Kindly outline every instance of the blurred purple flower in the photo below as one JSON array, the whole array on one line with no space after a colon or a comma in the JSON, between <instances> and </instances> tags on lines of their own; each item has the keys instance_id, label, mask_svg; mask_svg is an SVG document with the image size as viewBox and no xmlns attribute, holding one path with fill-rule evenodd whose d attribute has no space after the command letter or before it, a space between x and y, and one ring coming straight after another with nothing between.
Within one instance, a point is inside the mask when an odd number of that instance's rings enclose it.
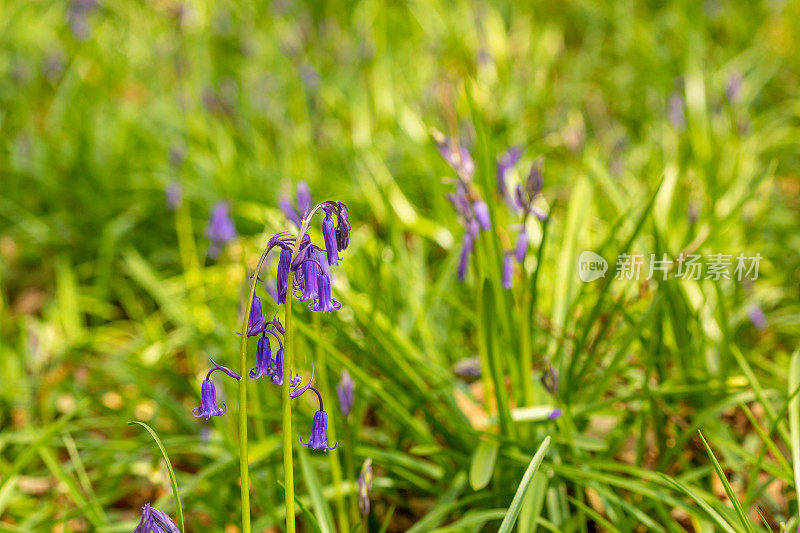
<instances>
[{"instance_id":1,"label":"blurred purple flower","mask_svg":"<svg viewBox=\"0 0 800 533\"><path fill-rule=\"evenodd\" d=\"M477 220L480 225L481 229L486 230L491 229L491 222L490 213L487 204L483 201L475 201L473 204L473 211Z\"/></svg>"},{"instance_id":2,"label":"blurred purple flower","mask_svg":"<svg viewBox=\"0 0 800 533\"><path fill-rule=\"evenodd\" d=\"M221 201L213 207L208 225L206 229L206 237L213 243L209 253L213 257L217 257L222 245L236 238L237 234L234 223L229 214L229 206L227 202Z\"/></svg>"},{"instance_id":3,"label":"blurred purple flower","mask_svg":"<svg viewBox=\"0 0 800 533\"><path fill-rule=\"evenodd\" d=\"M370 509L370 495L372 490L373 482L372 458L367 458L363 463L358 480L358 493L359 509L363 517L369 515Z\"/></svg>"},{"instance_id":4,"label":"blurred purple flower","mask_svg":"<svg viewBox=\"0 0 800 533\"><path fill-rule=\"evenodd\" d=\"M309 186L305 181L300 181L297 185L296 190L299 212L303 217L309 213L312 206L312 198Z\"/></svg>"},{"instance_id":5,"label":"blurred purple flower","mask_svg":"<svg viewBox=\"0 0 800 533\"><path fill-rule=\"evenodd\" d=\"M550 420L556 420L561 417L563 413L561 409L559 408L554 408L548 416L549 421Z\"/></svg>"},{"instance_id":6,"label":"blurred purple flower","mask_svg":"<svg viewBox=\"0 0 800 533\"><path fill-rule=\"evenodd\" d=\"M559 388L559 378L557 370L552 366L548 365L547 369L543 372L540 380L544 388L553 396L557 396Z\"/></svg>"},{"instance_id":7,"label":"blurred purple flower","mask_svg":"<svg viewBox=\"0 0 800 533\"><path fill-rule=\"evenodd\" d=\"M97 0L73 0L69 5L67 12L67 20L70 30L75 38L80 41L85 41L89 39L91 35L91 26L87 16L94 10L97 5Z\"/></svg>"},{"instance_id":8,"label":"blurred purple flower","mask_svg":"<svg viewBox=\"0 0 800 533\"><path fill-rule=\"evenodd\" d=\"M474 249L474 243L479 231L478 224L473 219L462 237L462 246L459 259L458 272L458 277L459 281L464 281L469 265L469 258Z\"/></svg>"},{"instance_id":9,"label":"blurred purple flower","mask_svg":"<svg viewBox=\"0 0 800 533\"><path fill-rule=\"evenodd\" d=\"M440 153L445 160L458 174L464 181L471 181L475 171L475 167L474 162L468 150L461 144L457 148L455 142L451 139L443 135L439 134L436 139L437 147Z\"/></svg>"},{"instance_id":10,"label":"blurred purple flower","mask_svg":"<svg viewBox=\"0 0 800 533\"><path fill-rule=\"evenodd\" d=\"M743 79L741 75L737 70L729 75L726 86L726 96L727 100L731 103L738 101L741 94L741 90Z\"/></svg>"},{"instance_id":11,"label":"blurred purple flower","mask_svg":"<svg viewBox=\"0 0 800 533\"><path fill-rule=\"evenodd\" d=\"M673 92L669 98L667 113L667 116L672 126L681 131L686 128L686 120L684 112L684 102L683 98L679 92Z\"/></svg>"},{"instance_id":12,"label":"blurred purple flower","mask_svg":"<svg viewBox=\"0 0 800 533\"><path fill-rule=\"evenodd\" d=\"M505 198L508 197L508 191L505 178L506 174L519 160L522 154L521 148L516 147L510 148L499 157L497 161L497 186L501 196Z\"/></svg>"},{"instance_id":13,"label":"blurred purple flower","mask_svg":"<svg viewBox=\"0 0 800 533\"><path fill-rule=\"evenodd\" d=\"M523 226L520 231L518 235L516 244L515 249L515 257L518 263L523 263L529 246L529 238L525 227Z\"/></svg>"},{"instance_id":14,"label":"blurred purple flower","mask_svg":"<svg viewBox=\"0 0 800 533\"><path fill-rule=\"evenodd\" d=\"M284 213L287 218L296 225L299 230L301 225L301 221L300 216L292 204L288 197L282 197L279 201L279 207Z\"/></svg>"},{"instance_id":15,"label":"blurred purple flower","mask_svg":"<svg viewBox=\"0 0 800 533\"><path fill-rule=\"evenodd\" d=\"M768 326L767 320L765 314L759 305L754 305L750 307L748 312L748 316L750 320L754 327L760 331L765 330Z\"/></svg>"},{"instance_id":16,"label":"blurred purple flower","mask_svg":"<svg viewBox=\"0 0 800 533\"><path fill-rule=\"evenodd\" d=\"M174 181L169 184L165 190L166 203L168 207L171 211L176 211L180 208L182 201L182 187L178 181Z\"/></svg>"},{"instance_id":17,"label":"blurred purple flower","mask_svg":"<svg viewBox=\"0 0 800 533\"><path fill-rule=\"evenodd\" d=\"M346 369L342 371L339 383L337 384L336 391L338 396L340 409L343 415L347 417L351 411L354 403L354 382Z\"/></svg>"},{"instance_id":18,"label":"blurred purple flower","mask_svg":"<svg viewBox=\"0 0 800 533\"><path fill-rule=\"evenodd\" d=\"M513 285L513 279L514 267L513 258L510 252L506 252L503 259L502 280L502 285L504 289L511 289Z\"/></svg>"}]
</instances>

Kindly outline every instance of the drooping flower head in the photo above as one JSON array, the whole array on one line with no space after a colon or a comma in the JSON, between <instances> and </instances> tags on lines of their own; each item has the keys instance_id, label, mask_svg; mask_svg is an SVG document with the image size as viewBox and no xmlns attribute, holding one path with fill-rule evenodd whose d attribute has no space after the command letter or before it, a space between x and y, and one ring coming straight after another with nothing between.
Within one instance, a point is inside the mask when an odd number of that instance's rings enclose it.
<instances>
[{"instance_id":1,"label":"drooping flower head","mask_svg":"<svg viewBox=\"0 0 800 533\"><path fill-rule=\"evenodd\" d=\"M337 300L332 298L331 293L331 287L330 278L327 274L320 272L317 277L317 284L318 298L309 305L309 310L316 312L332 312L341 308L341 303Z\"/></svg>"},{"instance_id":2,"label":"drooping flower head","mask_svg":"<svg viewBox=\"0 0 800 533\"><path fill-rule=\"evenodd\" d=\"M140 522L132 533L180 533L179 529L166 513L152 507L148 503L142 509L142 514Z\"/></svg>"},{"instance_id":3,"label":"drooping flower head","mask_svg":"<svg viewBox=\"0 0 800 533\"><path fill-rule=\"evenodd\" d=\"M279 262L277 269L277 281L278 303L282 304L286 303L288 279L292 254L291 250L286 246L281 249Z\"/></svg>"},{"instance_id":4,"label":"drooping flower head","mask_svg":"<svg viewBox=\"0 0 800 533\"><path fill-rule=\"evenodd\" d=\"M337 202L339 209L336 230L337 247L339 252L345 250L349 244L351 228L349 221L347 208L345 204L341 202Z\"/></svg>"},{"instance_id":5,"label":"drooping flower head","mask_svg":"<svg viewBox=\"0 0 800 533\"><path fill-rule=\"evenodd\" d=\"M354 403L354 382L347 370L346 369L342 371L340 380L336 387L336 390L339 401L340 410L345 417L347 417L351 411Z\"/></svg>"},{"instance_id":6,"label":"drooping flower head","mask_svg":"<svg viewBox=\"0 0 800 533\"><path fill-rule=\"evenodd\" d=\"M239 380L241 377L229 368L214 363L215 366L207 373L206 379L202 382L201 389L201 406L194 408L192 413L196 417L202 417L208 420L213 416L220 416L228 410L224 402L221 409L217 405L215 384L211 379L212 373L218 370L235 379Z\"/></svg>"},{"instance_id":7,"label":"drooping flower head","mask_svg":"<svg viewBox=\"0 0 800 533\"><path fill-rule=\"evenodd\" d=\"M249 374L252 379L257 379L263 375L268 375L273 364L273 360L271 356L271 346L269 341L266 337L266 332L264 332L258 341L256 355L256 366L251 370Z\"/></svg>"},{"instance_id":8,"label":"drooping flower head","mask_svg":"<svg viewBox=\"0 0 800 533\"><path fill-rule=\"evenodd\" d=\"M261 301L258 296L254 296L251 307L249 318L249 327L247 333L247 337L257 336L263 332L265 327Z\"/></svg>"},{"instance_id":9,"label":"drooping flower head","mask_svg":"<svg viewBox=\"0 0 800 533\"><path fill-rule=\"evenodd\" d=\"M325 208L325 217L322 223L322 231L325 244L325 248L327 253L327 260L329 265L339 265L340 259L338 255L339 246L338 248L337 233L331 215L331 209Z\"/></svg>"},{"instance_id":10,"label":"drooping flower head","mask_svg":"<svg viewBox=\"0 0 800 533\"><path fill-rule=\"evenodd\" d=\"M338 444L338 442L332 447L328 447L327 434L327 423L328 415L324 410L321 396L318 390L312 386L308 388L315 392L319 401L319 410L315 412L312 424L311 434L308 443L303 443L302 438L300 440L302 445L315 450L322 450L326 451L335 449Z\"/></svg>"}]
</instances>

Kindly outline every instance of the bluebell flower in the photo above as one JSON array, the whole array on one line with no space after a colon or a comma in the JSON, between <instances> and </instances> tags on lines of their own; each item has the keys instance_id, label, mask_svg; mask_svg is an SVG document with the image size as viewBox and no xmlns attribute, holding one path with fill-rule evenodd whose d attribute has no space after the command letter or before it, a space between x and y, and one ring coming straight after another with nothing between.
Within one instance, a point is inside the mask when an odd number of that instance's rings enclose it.
<instances>
[{"instance_id":1,"label":"bluebell flower","mask_svg":"<svg viewBox=\"0 0 800 533\"><path fill-rule=\"evenodd\" d=\"M291 250L288 248L281 248L280 257L277 269L277 281L278 303L282 304L286 303L288 279L292 254Z\"/></svg>"},{"instance_id":2,"label":"bluebell flower","mask_svg":"<svg viewBox=\"0 0 800 533\"><path fill-rule=\"evenodd\" d=\"M212 373L218 370L237 380L242 378L229 368L216 364L207 374L206 379L202 382L201 389L201 406L194 408L192 413L196 417L201 417L208 419L213 416L220 416L228 410L224 402L221 409L217 406L215 385L211 378Z\"/></svg>"},{"instance_id":3,"label":"bluebell flower","mask_svg":"<svg viewBox=\"0 0 800 533\"><path fill-rule=\"evenodd\" d=\"M256 353L256 364L249 374L252 379L257 379L263 375L269 375L273 362L271 355L271 346L269 340L263 335L258 341Z\"/></svg>"},{"instance_id":4,"label":"bluebell flower","mask_svg":"<svg viewBox=\"0 0 800 533\"><path fill-rule=\"evenodd\" d=\"M309 310L316 312L332 312L338 310L341 306L340 302L331 297L331 286L329 276L323 272L320 272L317 277L317 284L318 298L309 305Z\"/></svg>"},{"instance_id":5,"label":"bluebell flower","mask_svg":"<svg viewBox=\"0 0 800 533\"><path fill-rule=\"evenodd\" d=\"M282 197L279 201L278 205L288 219L294 223L299 229L301 225L300 216L295 209L290 200L286 197Z\"/></svg>"},{"instance_id":6,"label":"bluebell flower","mask_svg":"<svg viewBox=\"0 0 800 533\"><path fill-rule=\"evenodd\" d=\"M458 277L459 281L464 281L468 269L470 256L474 248L474 242L477 235L477 230L473 228L474 229L467 229L462 237L462 245L459 258L458 273Z\"/></svg>"},{"instance_id":7,"label":"bluebell flower","mask_svg":"<svg viewBox=\"0 0 800 533\"><path fill-rule=\"evenodd\" d=\"M510 253L506 252L503 259L502 280L502 285L504 289L511 289L513 280L514 266L512 255Z\"/></svg>"},{"instance_id":8,"label":"bluebell flower","mask_svg":"<svg viewBox=\"0 0 800 533\"><path fill-rule=\"evenodd\" d=\"M548 416L549 421L550 420L556 420L561 417L563 413L561 409L559 408L554 408Z\"/></svg>"},{"instance_id":9,"label":"bluebell flower","mask_svg":"<svg viewBox=\"0 0 800 533\"><path fill-rule=\"evenodd\" d=\"M726 97L729 102L732 103L736 102L739 98L743 81L741 73L736 71L729 75L726 86Z\"/></svg>"},{"instance_id":10,"label":"bluebell flower","mask_svg":"<svg viewBox=\"0 0 800 533\"><path fill-rule=\"evenodd\" d=\"M329 265L339 265L338 245L334 223L331 217L331 213L329 209L325 209L325 217L322 223L322 230L327 256L327 261Z\"/></svg>"},{"instance_id":11,"label":"bluebell flower","mask_svg":"<svg viewBox=\"0 0 800 533\"><path fill-rule=\"evenodd\" d=\"M757 305L751 306L748 312L748 316L751 322L755 328L761 331L765 330L768 326L767 320L765 315L762 309Z\"/></svg>"},{"instance_id":12,"label":"bluebell flower","mask_svg":"<svg viewBox=\"0 0 800 533\"><path fill-rule=\"evenodd\" d=\"M183 164L185 157L185 152L180 146L174 145L170 147L169 154L169 162L173 167L178 168Z\"/></svg>"},{"instance_id":13,"label":"bluebell flower","mask_svg":"<svg viewBox=\"0 0 800 533\"><path fill-rule=\"evenodd\" d=\"M504 198L508 196L508 190L505 178L508 171L517 163L521 156L522 152L518 147L512 147L502 154L497 161L497 186L500 193Z\"/></svg>"},{"instance_id":14,"label":"bluebell flower","mask_svg":"<svg viewBox=\"0 0 800 533\"><path fill-rule=\"evenodd\" d=\"M526 191L531 202L541 191L543 186L543 168L542 170L543 161L540 157L531 167L529 174L526 181Z\"/></svg>"},{"instance_id":15,"label":"bluebell flower","mask_svg":"<svg viewBox=\"0 0 800 533\"><path fill-rule=\"evenodd\" d=\"M152 507L148 503L143 507L140 522L132 533L180 533L179 529L166 513Z\"/></svg>"},{"instance_id":16,"label":"bluebell flower","mask_svg":"<svg viewBox=\"0 0 800 533\"><path fill-rule=\"evenodd\" d=\"M557 396L559 389L559 376L557 370L553 366L548 364L547 368L542 374L540 380L544 388L553 396Z\"/></svg>"},{"instance_id":17,"label":"bluebell flower","mask_svg":"<svg viewBox=\"0 0 800 533\"><path fill-rule=\"evenodd\" d=\"M458 174L463 180L470 181L474 175L475 169L474 162L469 152L463 145L459 144L457 149L456 142L440 133L434 135L439 152L446 161Z\"/></svg>"},{"instance_id":18,"label":"bluebell flower","mask_svg":"<svg viewBox=\"0 0 800 533\"><path fill-rule=\"evenodd\" d=\"M363 516L367 516L370 511L370 496L372 489L373 481L372 458L368 458L364 461L358 480L358 492L359 510Z\"/></svg>"},{"instance_id":19,"label":"bluebell flower","mask_svg":"<svg viewBox=\"0 0 800 533\"><path fill-rule=\"evenodd\" d=\"M249 318L249 327L247 333L248 337L256 336L262 333L265 327L264 318L262 310L261 299L257 296L253 296Z\"/></svg>"},{"instance_id":20,"label":"bluebell flower","mask_svg":"<svg viewBox=\"0 0 800 533\"><path fill-rule=\"evenodd\" d=\"M178 181L174 181L169 184L165 190L166 202L168 208L172 211L176 211L180 208L182 201L182 189L180 184Z\"/></svg>"},{"instance_id":21,"label":"bluebell flower","mask_svg":"<svg viewBox=\"0 0 800 533\"><path fill-rule=\"evenodd\" d=\"M237 234L234 223L229 215L229 204L223 201L216 204L212 210L209 223L206 229L206 237L212 242L212 246L209 251L210 257L215 257L218 255L222 245L236 238Z\"/></svg>"},{"instance_id":22,"label":"bluebell flower","mask_svg":"<svg viewBox=\"0 0 800 533\"><path fill-rule=\"evenodd\" d=\"M685 129L686 125L686 118L684 112L684 99L678 91L672 93L669 99L667 112L667 116L672 126L681 131Z\"/></svg>"},{"instance_id":23,"label":"bluebell flower","mask_svg":"<svg viewBox=\"0 0 800 533\"><path fill-rule=\"evenodd\" d=\"M284 355L284 350L282 344L276 353L276 356L270 372L272 378L272 383L279 386L283 385ZM295 386L299 383L300 377L297 373L293 375L290 370L289 381L291 386Z\"/></svg>"},{"instance_id":24,"label":"bluebell flower","mask_svg":"<svg viewBox=\"0 0 800 533\"><path fill-rule=\"evenodd\" d=\"M336 448L338 442L332 447L328 447L327 434L327 421L328 415L324 410L321 396L318 390L310 386L310 390L315 392L319 401L319 410L315 412L313 420L311 433L308 444L302 442L302 437L300 441L302 445L315 450L332 450Z\"/></svg>"},{"instance_id":25,"label":"bluebell flower","mask_svg":"<svg viewBox=\"0 0 800 533\"><path fill-rule=\"evenodd\" d=\"M296 189L297 193L297 202L300 214L304 217L309 213L312 206L312 196L308 184L301 180L297 185Z\"/></svg>"},{"instance_id":26,"label":"bluebell flower","mask_svg":"<svg viewBox=\"0 0 800 533\"><path fill-rule=\"evenodd\" d=\"M525 256L526 256L529 244L529 238L526 230L523 225L518 235L516 244L515 249L515 256L516 260L520 263L524 262Z\"/></svg>"},{"instance_id":27,"label":"bluebell flower","mask_svg":"<svg viewBox=\"0 0 800 533\"><path fill-rule=\"evenodd\" d=\"M314 300L318 298L317 271L319 267L315 259L307 258L303 262L300 268L300 276L298 276L299 286L302 291L298 298L302 301Z\"/></svg>"},{"instance_id":28,"label":"bluebell flower","mask_svg":"<svg viewBox=\"0 0 800 533\"><path fill-rule=\"evenodd\" d=\"M351 228L348 217L348 213L346 205L341 202L337 202L338 210L338 216L336 230L337 250L341 251L345 250L349 244Z\"/></svg>"},{"instance_id":29,"label":"bluebell flower","mask_svg":"<svg viewBox=\"0 0 800 533\"><path fill-rule=\"evenodd\" d=\"M491 222L489 210L487 204L483 201L475 201L472 206L474 214L482 230L487 230L491 229Z\"/></svg>"},{"instance_id":30,"label":"bluebell flower","mask_svg":"<svg viewBox=\"0 0 800 533\"><path fill-rule=\"evenodd\" d=\"M336 387L336 390L339 401L340 410L345 417L347 417L351 411L354 403L354 382L346 368L341 374L340 380Z\"/></svg>"},{"instance_id":31,"label":"bluebell flower","mask_svg":"<svg viewBox=\"0 0 800 533\"><path fill-rule=\"evenodd\" d=\"M447 196L456 211L461 217L468 218L471 214L470 200L465 186L460 182L456 188L456 192L448 194Z\"/></svg>"}]
</instances>

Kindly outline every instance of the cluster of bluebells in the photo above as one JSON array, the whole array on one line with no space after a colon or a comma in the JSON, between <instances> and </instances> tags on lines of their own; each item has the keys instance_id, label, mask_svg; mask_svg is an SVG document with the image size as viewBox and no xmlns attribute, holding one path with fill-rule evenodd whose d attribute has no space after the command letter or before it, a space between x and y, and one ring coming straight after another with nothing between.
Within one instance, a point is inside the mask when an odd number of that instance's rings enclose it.
<instances>
[{"instance_id":1,"label":"cluster of bluebells","mask_svg":"<svg viewBox=\"0 0 800 533\"><path fill-rule=\"evenodd\" d=\"M439 152L448 164L455 170L457 175L456 190L447 196L459 216L460 222L465 229L462 239L458 270L458 277L461 282L465 279L471 254L474 250L476 240L480 231L487 231L491 229L491 220L489 210L485 201L481 199L473 183L475 164L468 150L461 144L437 132L433 132Z\"/></svg>"},{"instance_id":2,"label":"cluster of bluebells","mask_svg":"<svg viewBox=\"0 0 800 533\"><path fill-rule=\"evenodd\" d=\"M282 232L270 238L267 252L276 247L279 251L275 296L278 304L285 304L287 297L307 302L310 310L316 312L334 312L342 306L332 295L330 267L340 264L339 253L348 247L350 236L350 227L346 205L340 202L328 201L312 207L310 191L303 185L298 190L299 213L288 201L281 203L282 209L304 234L294 237ZM248 337L258 337L255 366L248 372L251 379L265 378L278 387L284 385L284 328L279 319L266 320L260 297L254 296L250 306L248 327L244 334ZM295 399L311 389L318 398L319 408L314 414L309 442L301 444L316 450L336 449L336 444L329 448L327 438L327 414L324 410L322 396L312 385L314 374L313 365L311 375L304 385L301 375L289 368L290 398ZM201 406L194 409L194 416L208 418L225 414L226 406L218 407L216 400L216 390L210 374L218 370L235 379L242 379L236 373L215 363L201 386ZM325 248L315 246L307 232L307 221L318 209L325 213L321 226ZM226 209L218 214L220 219L216 225L214 215L209 226L209 235L225 234L229 229L222 219L227 219L227 204L222 204ZM293 273L293 283L289 286L289 273ZM277 347L273 358L273 340ZM352 384L348 389L352 397ZM269 293L271 286L265 285Z\"/></svg>"},{"instance_id":3,"label":"cluster of bluebells","mask_svg":"<svg viewBox=\"0 0 800 533\"><path fill-rule=\"evenodd\" d=\"M534 161L524 183L517 183L512 193L506 182L506 173L519 161L522 151L518 148L511 148L499 157L497 164L497 182L498 190L506 204L519 219L518 232L513 250L504 251L503 264L503 287L509 290L512 286L514 269L514 260L521 265L524 261L530 245L530 240L527 230L528 221L532 215L541 222L545 221L548 215L534 203L541 193L543 185L543 163L541 159Z\"/></svg>"},{"instance_id":4,"label":"cluster of bluebells","mask_svg":"<svg viewBox=\"0 0 800 533\"><path fill-rule=\"evenodd\" d=\"M441 155L456 172L458 177L455 192L449 194L448 198L454 207L465 230L462 239L458 270L458 277L461 282L465 279L471 255L480 231L487 231L493 228L489 210L485 201L481 199L473 184L475 165L467 149L455 141L435 131L434 137ZM518 263L523 263L529 247L529 237L526 227L531 215L542 221L546 220L547 214L534 203L541 193L543 184L542 161L538 160L534 162L524 183L518 184L512 189L507 182L507 174L519 161L522 155L521 148L512 147L501 155L497 161L497 188L500 196L513 214L519 218L518 231L514 249L504 252L503 263L503 286L507 289L511 289L514 270L514 259Z\"/></svg>"}]
</instances>

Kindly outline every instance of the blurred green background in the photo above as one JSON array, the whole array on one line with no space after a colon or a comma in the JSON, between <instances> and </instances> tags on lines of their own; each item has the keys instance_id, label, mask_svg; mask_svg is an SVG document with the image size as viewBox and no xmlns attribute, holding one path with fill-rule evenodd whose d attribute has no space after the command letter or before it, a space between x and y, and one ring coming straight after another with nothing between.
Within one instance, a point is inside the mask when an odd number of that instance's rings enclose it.
<instances>
[{"instance_id":1,"label":"blurred green background","mask_svg":"<svg viewBox=\"0 0 800 533\"><path fill-rule=\"evenodd\" d=\"M300 369L319 368L339 449L322 456L299 453L295 470L304 531L366 528L370 531L496 531L533 453L548 434L551 448L528 493L517 526L520 531L769 531L798 527L797 488L800 454L799 357L791 358L800 337L800 103L799 2L455 2L425 1L231 2L2 0L0 12L0 531L132 531L145 502L174 513L166 471L152 442L130 420L149 422L163 439L176 469L189 531L238 531L239 497L234 385L223 382L220 396L234 412L208 422L191 417L209 357L235 367L246 281L268 236L290 228L276 203L304 179L315 199L347 202L354 233L333 287L343 309L332 316L298 312ZM575 264L580 250L595 250L612 263L618 252L762 254L757 281L578 281ZM545 239L537 223L531 251L510 292L499 286L496 251L513 247L517 221L494 191L494 159L511 145L525 150L509 179L523 179L536 157L545 161L543 203L550 212ZM254 531L280 531L284 525L278 389L254 381L251 435ZM493 208L493 229L478 248L466 282L455 279L462 230L446 195L453 190L453 172L435 149L432 128L460 138L478 162L478 190ZM203 231L213 204L227 199L240 236L212 260ZM459 370L474 355L496 363L514 427L505 427L491 390ZM371 514L361 520L354 495L359 468L369 456L376 472ZM347 418L339 414L333 389L343 368L356 380L356 408ZM293 429L306 437L314 405L301 400ZM538 380L548 368L558 369L560 391L550 395ZM559 420L525 417L530 406L563 409ZM182 186L182 207L173 213L164 200L171 183ZM697 431L702 430L726 479L722 483ZM518 393L533 381L533 402ZM765 323L748 319L755 309L764 310Z\"/></svg>"}]
</instances>

